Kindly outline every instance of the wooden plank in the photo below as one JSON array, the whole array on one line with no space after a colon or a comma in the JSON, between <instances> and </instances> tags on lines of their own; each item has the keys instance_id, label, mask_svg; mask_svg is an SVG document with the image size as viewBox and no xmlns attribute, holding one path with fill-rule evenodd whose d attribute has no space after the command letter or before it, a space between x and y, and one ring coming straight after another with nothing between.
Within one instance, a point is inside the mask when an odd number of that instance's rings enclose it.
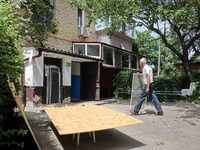
<instances>
[{"instance_id":1,"label":"wooden plank","mask_svg":"<svg viewBox=\"0 0 200 150\"><path fill-rule=\"evenodd\" d=\"M70 104L71 105L57 104L48 105L44 104L46 105L41 105L53 123L60 135L79 133L89 132L120 127L144 122L137 119L117 111L107 108L100 106L99 106L92 104L78 104L74 105Z\"/></svg>"},{"instance_id":2,"label":"wooden plank","mask_svg":"<svg viewBox=\"0 0 200 150\"><path fill-rule=\"evenodd\" d=\"M11 83L8 79L9 86L12 92L12 94L14 98L18 108L19 108L24 120L25 120L25 122L27 125L29 129L29 130L31 133L33 137L33 138L35 141L37 145L39 150L41 150L41 149L36 139L30 126L24 112L21 106L18 95L17 96L16 90L14 84L15 83ZM9 77L8 78L9 80Z\"/></svg>"}]
</instances>

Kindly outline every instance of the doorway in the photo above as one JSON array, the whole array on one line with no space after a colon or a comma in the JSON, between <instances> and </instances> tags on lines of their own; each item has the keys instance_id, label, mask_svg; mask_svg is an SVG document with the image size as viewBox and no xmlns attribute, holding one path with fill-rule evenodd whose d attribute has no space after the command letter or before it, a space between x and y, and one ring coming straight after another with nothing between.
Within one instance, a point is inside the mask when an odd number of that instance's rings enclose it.
<instances>
[{"instance_id":1,"label":"doorway","mask_svg":"<svg viewBox=\"0 0 200 150\"><path fill-rule=\"evenodd\" d=\"M62 97L62 59L54 58L52 58L44 57L44 86L43 95L44 97L42 101L43 105L44 104L61 103Z\"/></svg>"},{"instance_id":2,"label":"doorway","mask_svg":"<svg viewBox=\"0 0 200 150\"><path fill-rule=\"evenodd\" d=\"M83 62L85 63L81 63L81 98L87 100L100 100L100 63L98 62Z\"/></svg>"}]
</instances>

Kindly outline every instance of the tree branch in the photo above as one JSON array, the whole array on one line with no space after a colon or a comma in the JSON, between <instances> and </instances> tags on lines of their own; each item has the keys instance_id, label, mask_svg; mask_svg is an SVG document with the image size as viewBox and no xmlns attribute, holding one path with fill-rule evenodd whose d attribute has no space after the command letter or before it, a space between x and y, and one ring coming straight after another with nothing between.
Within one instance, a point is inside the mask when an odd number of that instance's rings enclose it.
<instances>
[{"instance_id":1,"label":"tree branch","mask_svg":"<svg viewBox=\"0 0 200 150\"><path fill-rule=\"evenodd\" d=\"M196 40L200 38L200 33L195 36L196 37L191 38L190 42L186 45L186 49L189 49Z\"/></svg>"}]
</instances>

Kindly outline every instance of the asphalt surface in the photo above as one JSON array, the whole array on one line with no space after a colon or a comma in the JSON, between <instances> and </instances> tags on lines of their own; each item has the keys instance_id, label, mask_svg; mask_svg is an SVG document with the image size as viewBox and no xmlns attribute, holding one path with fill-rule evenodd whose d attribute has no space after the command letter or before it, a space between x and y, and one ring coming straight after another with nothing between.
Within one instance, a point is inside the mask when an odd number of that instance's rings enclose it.
<instances>
[{"instance_id":1,"label":"asphalt surface","mask_svg":"<svg viewBox=\"0 0 200 150\"><path fill-rule=\"evenodd\" d=\"M131 116L140 120L144 121L143 123L112 129L104 130L95 132L96 136L96 143L94 143L92 138L90 138L88 133L82 133L80 136L80 146L75 145L77 141L72 139L72 135L60 135L57 131L49 118L45 112L42 107L32 108L25 108L25 113L35 136L42 150L200 150L200 104L195 104L185 101L174 103L161 103L162 108L164 112L164 116L154 116L155 110L154 106L151 102L147 102L146 109L139 113L139 115L134 115L129 112L130 107L128 101L118 101L111 99L107 100L99 101L75 102L78 103L90 103L95 104L118 111Z\"/></svg>"}]
</instances>

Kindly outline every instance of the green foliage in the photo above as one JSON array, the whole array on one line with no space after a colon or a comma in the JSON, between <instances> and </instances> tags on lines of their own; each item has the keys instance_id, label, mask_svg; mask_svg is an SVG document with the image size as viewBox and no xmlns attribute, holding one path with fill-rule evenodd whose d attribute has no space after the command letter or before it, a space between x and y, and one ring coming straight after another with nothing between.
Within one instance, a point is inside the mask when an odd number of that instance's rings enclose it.
<instances>
[{"instance_id":1,"label":"green foliage","mask_svg":"<svg viewBox=\"0 0 200 150\"><path fill-rule=\"evenodd\" d=\"M156 38L151 35L152 31L148 30L142 31L138 31L136 30L137 37L136 38L134 41L137 46L138 49L140 54L142 54L146 56L148 56L148 64L153 67L152 68L155 76L156 74L157 76L158 66L158 56L159 42L159 38ZM165 47L165 46L161 39L160 42L160 75L174 75L173 64L178 62L179 60L176 55L173 54L169 49L170 48Z\"/></svg>"},{"instance_id":2,"label":"green foliage","mask_svg":"<svg viewBox=\"0 0 200 150\"><path fill-rule=\"evenodd\" d=\"M53 33L57 33L56 25L57 27L57 21L47 17L46 19L41 20L44 13L49 12L49 6L45 8L47 0L18 0L14 1L10 0L0 0L0 69L0 120L0 149L17 149L21 149L25 145L24 141L25 141L24 137L28 132L27 127L23 119L19 113L13 111L14 108L17 107L11 91L8 85L8 80L7 76L11 77L9 81L14 83L16 90L17 95L20 89L19 77L23 72L23 52L21 48L22 43L27 43L36 44L43 47L46 39L46 32L48 31ZM22 10L19 11L18 7L19 5Z\"/></svg>"},{"instance_id":3,"label":"green foliage","mask_svg":"<svg viewBox=\"0 0 200 150\"><path fill-rule=\"evenodd\" d=\"M189 96L188 97L188 101L198 103L200 103L200 82L196 82L196 89L194 89L192 94ZM198 81L200 81L199 79Z\"/></svg>"},{"instance_id":4,"label":"green foliage","mask_svg":"<svg viewBox=\"0 0 200 150\"><path fill-rule=\"evenodd\" d=\"M104 20L108 17L110 21L108 22L109 26L105 29L106 35L110 36L117 31L124 25L132 23L132 27L137 26L143 26L154 32L159 35L160 38L167 48L182 61L185 68L185 74L188 75L190 81L194 83L195 79L190 66L191 62L197 58L200 54L199 52L200 34L199 29L200 31L200 15L199 11L200 7L200 0L193 0L187 1L183 0L173 1L160 0L156 1L148 0L119 0L115 1L111 0L86 0L82 1L78 0L72 0L68 3L72 6L77 6L89 12L88 18L90 20L88 26L92 23L96 23L97 18L98 19ZM170 65L165 65L168 67L168 71L166 73L170 70ZM189 54L193 56L189 57Z\"/></svg>"},{"instance_id":5,"label":"green foliage","mask_svg":"<svg viewBox=\"0 0 200 150\"><path fill-rule=\"evenodd\" d=\"M25 12L23 15L21 20L20 20L22 24L22 28L20 30L20 34L24 36L26 41L30 43L34 43L41 46L45 46L44 42L47 40L47 32L52 32L50 33L55 34L58 32L57 27L57 26L59 23L57 20L52 17L53 15L52 7L49 2L49 0L22 0L24 1L18 0L19 3L17 4L21 7L19 8L25 11ZM30 11L33 14L31 15L30 16Z\"/></svg>"},{"instance_id":6,"label":"green foliage","mask_svg":"<svg viewBox=\"0 0 200 150\"><path fill-rule=\"evenodd\" d=\"M183 89L188 89L190 83L186 75L184 74L176 74L178 75L170 76L171 77L164 76L160 76L154 77L155 91L181 91ZM159 101L170 102L176 102L176 101L185 99L187 98L181 97L183 96L173 95L157 95Z\"/></svg>"},{"instance_id":7,"label":"green foliage","mask_svg":"<svg viewBox=\"0 0 200 150\"><path fill-rule=\"evenodd\" d=\"M155 91L181 91L183 89L189 88L189 86L190 82L188 80L186 75L184 74L176 74L178 75L170 76L171 77L164 76L160 76L154 77L155 89Z\"/></svg>"},{"instance_id":8,"label":"green foliage","mask_svg":"<svg viewBox=\"0 0 200 150\"><path fill-rule=\"evenodd\" d=\"M183 89L189 89L190 82L185 74L176 74L178 75L168 76L160 76L154 77L155 91L180 91ZM123 93L119 95L118 99L121 100L129 100L131 95L132 82L132 78L134 71L125 70L127 71L125 71L123 70L116 74L113 80L114 85L116 89L115 88L114 95L116 91L117 92L128 92L123 94ZM195 73L197 86L196 84L197 88L194 90L192 95L188 97L187 99L192 102L193 100L195 103L199 103L200 101L200 73ZM164 102L176 102L181 100L185 100L186 98L178 95L157 95L159 101Z\"/></svg>"},{"instance_id":9,"label":"green foliage","mask_svg":"<svg viewBox=\"0 0 200 150\"><path fill-rule=\"evenodd\" d=\"M136 37L135 42L137 43L139 51L139 53L143 55L148 57L148 59L147 60L149 65L152 66L154 74L155 73L157 73L158 63L158 40L156 39L152 36L151 37L151 32L150 30L142 31L141 32L136 30L137 39ZM161 62L162 64L162 61Z\"/></svg>"},{"instance_id":10,"label":"green foliage","mask_svg":"<svg viewBox=\"0 0 200 150\"><path fill-rule=\"evenodd\" d=\"M123 70L121 71L114 76L113 82L116 89L115 89L114 93L116 92L120 92L124 91L127 92L126 97L127 99L127 95L129 96L131 95L132 83L132 79L134 71L127 70Z\"/></svg>"},{"instance_id":11,"label":"green foliage","mask_svg":"<svg viewBox=\"0 0 200 150\"><path fill-rule=\"evenodd\" d=\"M22 117L22 116L19 115L18 112L14 112L13 108L17 107L13 97L7 81L7 77L4 73L4 76L1 70L0 79L1 77L0 83L0 87L4 87L0 90L0 114L0 145L1 149L16 149L19 147L21 147L21 149L24 145L23 137L27 134L28 130L27 131L27 127ZM14 84L17 85L17 83Z\"/></svg>"}]
</instances>

